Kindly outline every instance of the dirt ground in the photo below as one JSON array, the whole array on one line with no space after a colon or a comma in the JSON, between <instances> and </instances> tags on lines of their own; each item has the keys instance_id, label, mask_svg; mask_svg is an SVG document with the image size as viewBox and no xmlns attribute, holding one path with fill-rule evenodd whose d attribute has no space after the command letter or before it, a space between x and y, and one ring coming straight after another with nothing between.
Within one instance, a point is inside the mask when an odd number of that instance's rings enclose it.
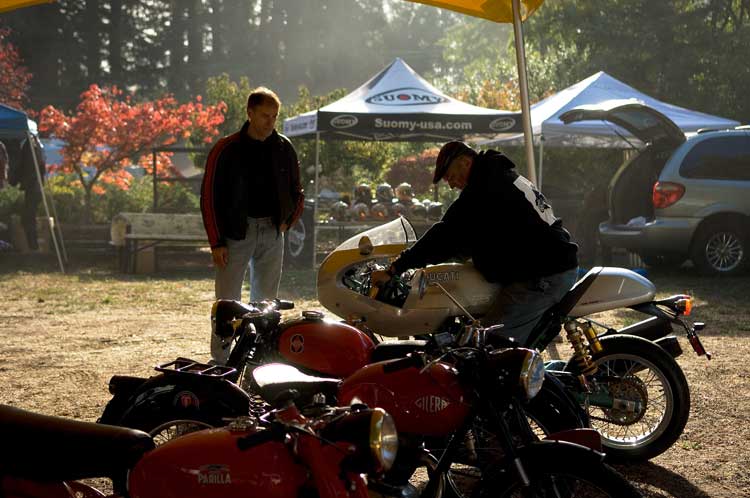
<instances>
[{"instance_id":1,"label":"dirt ground","mask_svg":"<svg viewBox=\"0 0 750 498\"><path fill-rule=\"evenodd\" d=\"M213 296L213 280L207 266L166 268L155 276L127 276L115 273L108 265L80 264L65 276L56 272L52 260L44 264L23 259L10 259L0 253L0 285L4 311L0 317L0 403L66 417L95 421L108 401L107 383L112 374L148 375L156 364L181 356L208 360L209 314ZM650 272L649 276L657 286L660 297L687 292L697 297L693 319L707 322L703 343L715 355L712 361L696 357L684 337L679 338L685 353L678 360L685 372L691 388L692 412L684 433L670 450L648 463L618 468L652 497L727 497L750 496L750 373L745 369L750 351L750 316L746 307L746 296L750 295L750 278L705 279L685 270L671 273ZM295 316L301 309L321 309L315 298L313 272L287 272L282 283L282 296L296 300L297 309L288 313ZM632 314L613 313L599 318L616 327L633 321Z\"/></svg>"}]
</instances>

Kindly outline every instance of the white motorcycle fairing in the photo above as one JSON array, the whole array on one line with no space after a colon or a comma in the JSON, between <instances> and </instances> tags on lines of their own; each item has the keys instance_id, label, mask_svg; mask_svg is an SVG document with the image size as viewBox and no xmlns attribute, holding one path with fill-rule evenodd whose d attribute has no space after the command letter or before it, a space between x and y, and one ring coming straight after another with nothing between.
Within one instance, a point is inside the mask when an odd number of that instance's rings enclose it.
<instances>
[{"instance_id":1,"label":"white motorcycle fairing","mask_svg":"<svg viewBox=\"0 0 750 498\"><path fill-rule=\"evenodd\" d=\"M428 285L422 298L417 291L423 274L427 282L438 282L473 315L480 317L485 314L500 288L499 284L488 283L471 263L447 263L428 266L411 274L409 281L411 290L401 308L378 300L352 285L350 275L360 270L367 274L367 266L373 262L386 265L417 240L415 231L406 218L401 217L354 236L341 244L325 258L319 269L317 285L319 302L330 312L347 319L364 319L369 328L382 336L401 337L438 332L445 319L464 314L438 287ZM655 287L649 280L634 272L623 268L594 267L586 275L596 274L595 280L583 294L569 315L575 317L652 301L655 294Z\"/></svg>"}]
</instances>

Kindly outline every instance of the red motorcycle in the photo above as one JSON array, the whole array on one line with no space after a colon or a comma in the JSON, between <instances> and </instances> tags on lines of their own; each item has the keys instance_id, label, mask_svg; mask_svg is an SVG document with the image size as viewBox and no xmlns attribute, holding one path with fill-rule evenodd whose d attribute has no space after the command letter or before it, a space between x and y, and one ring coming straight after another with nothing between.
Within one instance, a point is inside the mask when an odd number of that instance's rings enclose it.
<instances>
[{"instance_id":1,"label":"red motorcycle","mask_svg":"<svg viewBox=\"0 0 750 498\"><path fill-rule=\"evenodd\" d=\"M566 413L580 413L578 405L561 390L562 402L549 396L554 393L537 352L517 348L493 349L485 346L482 329L473 324L457 339L449 334L437 334L430 343L411 344L412 355L404 358L407 343L374 345L365 333L344 324L323 322L320 317L310 315L298 321L280 325L279 307L289 307L284 302L267 302L263 309L232 302L219 302L215 315L217 332L237 336L229 363L243 365L247 362L254 366L249 390L261 399L271 399L284 389L297 389L308 408L321 399L335 399L341 403L368 403L391 407L401 434L399 457L384 479L370 482L382 496L400 496L418 467L426 467L431 478L423 496L440 497L446 488L458 492L488 486L532 486L525 478L535 472L534 485L548 486L562 474L571 475L578 487L592 479L618 483L621 489L601 496L638 496L617 473L602 463L603 455L576 445L538 441L539 434L530 430L529 417L534 421L534 427L547 434L579 425L566 419ZM240 371L230 367L211 366L180 359L158 368L162 373L147 381L113 378L114 396L103 417L121 416L118 423L136 424L160 434L165 428L180 433L191 429L179 426L180 420L209 425L222 424L222 418L242 410L249 412L252 398L236 385ZM336 371L343 376L347 368L355 370L342 381L338 378L321 379L289 366L291 355L308 352L295 363L307 365L304 370L345 369ZM374 359L376 352L402 359L375 362L356 369L356 363ZM534 403L543 391L548 395L541 410L534 411ZM127 394L120 390L129 382L144 385ZM598 442L598 434L584 432L586 441ZM491 484L491 476L504 475L504 482ZM355 358L354 351L362 352L362 344L369 353ZM284 364L267 364L274 355ZM335 334L326 341L325 330ZM263 365L253 364L261 358L266 360ZM573 432L576 442L582 433ZM320 345L331 345L327 351Z\"/></svg>"},{"instance_id":2,"label":"red motorcycle","mask_svg":"<svg viewBox=\"0 0 750 498\"><path fill-rule=\"evenodd\" d=\"M259 415L267 410L267 399L259 395L257 387L248 374L264 364L281 363L293 366L310 375L341 379L346 379L368 365L405 356L409 353L433 350L440 347L434 340L415 340L376 343L377 338L360 323L361 330L349 324L324 319L321 312L304 311L301 318L282 322L280 311L291 309L294 303L277 300L246 304L235 301L221 300L214 304L211 315L214 332L223 337L231 349L226 366L205 365L186 358L180 358L157 367L158 374L148 378L113 375L108 388L113 395L98 422L141 429L160 439L175 432L222 425L224 419L253 413ZM586 414L559 381L547 373L539 394L524 402L524 408L547 433L589 426ZM317 401L316 394L322 394L328 402L337 402L338 394L335 386L321 393L304 392L304 405ZM418 392L421 387L413 387L407 382L400 386L406 392ZM446 345L454 339L442 336Z\"/></svg>"},{"instance_id":3,"label":"red motorcycle","mask_svg":"<svg viewBox=\"0 0 750 498\"><path fill-rule=\"evenodd\" d=\"M260 420L252 418L237 419L224 428L198 431L157 446L149 435L141 431L42 415L7 406L0 406L0 433L4 442L4 451L0 452L0 496L11 498L85 498L104 497L104 493L78 480L97 477L111 478L115 497L146 498L218 497L273 497L365 498L369 496L365 473L374 476L388 469L396 456L398 439L392 418L381 409L370 409L362 405L343 408L320 407L316 416L302 416L293 401L292 392L287 391L277 398L281 406Z\"/></svg>"}]
</instances>

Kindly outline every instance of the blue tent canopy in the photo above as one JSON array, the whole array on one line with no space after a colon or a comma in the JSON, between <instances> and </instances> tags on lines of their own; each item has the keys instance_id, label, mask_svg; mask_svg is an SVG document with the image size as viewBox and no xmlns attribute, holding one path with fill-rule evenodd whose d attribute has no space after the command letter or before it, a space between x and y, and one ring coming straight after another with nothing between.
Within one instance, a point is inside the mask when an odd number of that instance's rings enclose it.
<instances>
[{"instance_id":1,"label":"blue tent canopy","mask_svg":"<svg viewBox=\"0 0 750 498\"><path fill-rule=\"evenodd\" d=\"M35 135L37 134L37 124L32 120L23 112L0 103L0 139L5 138L24 138L28 131Z\"/></svg>"}]
</instances>

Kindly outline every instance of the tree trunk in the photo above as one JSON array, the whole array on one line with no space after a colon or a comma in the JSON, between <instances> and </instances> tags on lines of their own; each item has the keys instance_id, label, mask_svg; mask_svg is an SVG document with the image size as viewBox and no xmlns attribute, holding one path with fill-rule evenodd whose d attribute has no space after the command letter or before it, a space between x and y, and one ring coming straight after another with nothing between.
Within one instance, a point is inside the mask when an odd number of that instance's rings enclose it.
<instances>
[{"instance_id":1,"label":"tree trunk","mask_svg":"<svg viewBox=\"0 0 750 498\"><path fill-rule=\"evenodd\" d=\"M123 0L110 0L109 33L109 49L108 58L110 70L110 80L113 84L122 85L123 81L123 66L122 62L123 54L122 46L123 40Z\"/></svg>"},{"instance_id":2,"label":"tree trunk","mask_svg":"<svg viewBox=\"0 0 750 498\"><path fill-rule=\"evenodd\" d=\"M102 55L100 49L102 31L98 0L87 0L85 6L83 21L83 38L85 41L86 64L89 83L101 83L101 71Z\"/></svg>"}]
</instances>

